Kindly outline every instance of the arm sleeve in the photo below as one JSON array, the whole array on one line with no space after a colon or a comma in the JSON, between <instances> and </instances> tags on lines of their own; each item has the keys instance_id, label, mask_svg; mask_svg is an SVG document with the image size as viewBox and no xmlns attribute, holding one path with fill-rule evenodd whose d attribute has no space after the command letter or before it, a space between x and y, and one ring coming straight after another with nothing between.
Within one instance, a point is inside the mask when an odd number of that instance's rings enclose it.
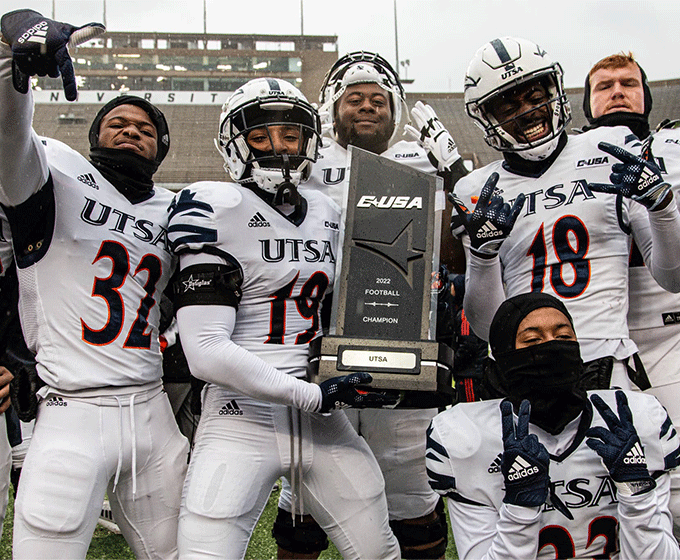
<instances>
[{"instance_id":1,"label":"arm sleeve","mask_svg":"<svg viewBox=\"0 0 680 560\"><path fill-rule=\"evenodd\" d=\"M231 338L236 318L236 308L226 305L188 305L177 310L177 322L184 351L193 376L204 381L225 387L256 399L290 406L307 411L317 411L321 407L322 397L319 386L281 372L257 356L234 343ZM181 268L202 262L225 262L222 258L214 255L186 253L179 258Z\"/></svg>"},{"instance_id":2,"label":"arm sleeve","mask_svg":"<svg viewBox=\"0 0 680 560\"><path fill-rule=\"evenodd\" d=\"M676 293L680 292L680 260L678 256L680 252L680 213L676 204L672 202L666 207L657 211L649 212L643 207L636 203L631 204L629 216L634 239L650 272L659 285L670 292Z\"/></svg>"},{"instance_id":3,"label":"arm sleeve","mask_svg":"<svg viewBox=\"0 0 680 560\"><path fill-rule=\"evenodd\" d=\"M497 309L505 299L505 294L503 286L500 260L498 256L489 259L483 258L471 253L469 246L469 237L465 234L462 238L466 253L466 290L463 305L466 316L474 333L484 340L488 340L490 325Z\"/></svg>"},{"instance_id":4,"label":"arm sleeve","mask_svg":"<svg viewBox=\"0 0 680 560\"><path fill-rule=\"evenodd\" d=\"M447 498L451 526L459 558L464 559L521 559L536 558L538 547L538 538L540 527L540 507L533 508L504 504L498 509L492 504L475 501L459 493L454 469L446 442L457 441L458 430L463 430L458 417L448 421L455 428L440 430L441 425L447 426L446 420L435 417L427 431L426 469L429 483L433 490ZM467 457L473 465L474 458Z\"/></svg>"},{"instance_id":5,"label":"arm sleeve","mask_svg":"<svg viewBox=\"0 0 680 560\"><path fill-rule=\"evenodd\" d=\"M235 324L236 311L233 307L214 305L196 305L180 308L177 313L180 337L192 374L199 379L234 390L256 399L290 406L308 411L317 411L321 405L321 389L316 385L296 378L281 372L258 357L234 343L230 338Z\"/></svg>"},{"instance_id":6,"label":"arm sleeve","mask_svg":"<svg viewBox=\"0 0 680 560\"><path fill-rule=\"evenodd\" d=\"M49 175L44 147L32 127L33 101L31 89L27 94L21 94L14 89L12 82L12 53L8 45L0 42L0 203L9 206L15 206L25 201L46 183Z\"/></svg>"},{"instance_id":7,"label":"arm sleeve","mask_svg":"<svg viewBox=\"0 0 680 560\"><path fill-rule=\"evenodd\" d=\"M452 529L459 557L463 559L497 560L506 559L524 560L537 557L541 514L539 507L525 507L506 504L502 504L499 512L490 506L469 505L449 498L448 506Z\"/></svg>"},{"instance_id":8,"label":"arm sleeve","mask_svg":"<svg viewBox=\"0 0 680 560\"><path fill-rule=\"evenodd\" d=\"M618 494L619 536L622 559L653 558L663 558L669 560L680 558L680 550L672 532L672 520L667 507L663 507L664 503L668 503L670 492L670 476L666 471L657 480L657 485L654 490L638 496L628 496Z\"/></svg>"}]
</instances>

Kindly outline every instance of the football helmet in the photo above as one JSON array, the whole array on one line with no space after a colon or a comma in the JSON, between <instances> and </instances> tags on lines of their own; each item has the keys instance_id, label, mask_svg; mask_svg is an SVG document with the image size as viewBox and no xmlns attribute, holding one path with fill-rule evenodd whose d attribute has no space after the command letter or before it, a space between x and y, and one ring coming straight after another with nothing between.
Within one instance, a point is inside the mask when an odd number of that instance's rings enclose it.
<instances>
[{"instance_id":1,"label":"football helmet","mask_svg":"<svg viewBox=\"0 0 680 560\"><path fill-rule=\"evenodd\" d=\"M563 72L559 63L552 62L546 52L533 42L521 38L502 37L485 44L475 54L468 67L465 79L464 92L465 107L468 114L484 132L487 144L500 151L509 152L517 152L523 158L534 161L542 160L549 156L557 146L560 134L564 131L571 118L571 109L563 86ZM549 100L545 103L548 107L552 116L552 132L534 142L520 142L508 133L487 109L487 103L497 96L519 85L532 80L541 80L548 91Z\"/></svg>"},{"instance_id":2,"label":"football helmet","mask_svg":"<svg viewBox=\"0 0 680 560\"><path fill-rule=\"evenodd\" d=\"M393 120L395 127L390 142L396 136L402 116L406 111L406 106L404 90L397 74L389 63L380 54L364 51L356 51L343 56L330 68L325 77L320 92L320 113L326 113L332 122L335 114L335 105L349 85L361 83L376 83L388 93L393 114Z\"/></svg>"},{"instance_id":3,"label":"football helmet","mask_svg":"<svg viewBox=\"0 0 680 560\"><path fill-rule=\"evenodd\" d=\"M256 78L241 86L223 105L220 120L219 134L216 145L225 161L225 168L236 183L253 183L262 190L275 196L284 188L293 189L310 175L312 163L316 161L320 145L321 125L318 113L301 92L289 82L276 78ZM294 126L300 129L300 146L298 154L278 154L275 150L264 152L252 148L246 140L249 132L254 129L265 128L272 141L269 127L278 125Z\"/></svg>"}]
</instances>

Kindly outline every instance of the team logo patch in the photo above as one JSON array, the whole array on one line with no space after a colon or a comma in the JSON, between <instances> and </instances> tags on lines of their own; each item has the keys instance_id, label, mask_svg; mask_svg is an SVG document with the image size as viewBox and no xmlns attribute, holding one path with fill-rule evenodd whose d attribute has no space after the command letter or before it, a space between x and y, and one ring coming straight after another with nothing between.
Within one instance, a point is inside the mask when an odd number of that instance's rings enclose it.
<instances>
[{"instance_id":1,"label":"team logo patch","mask_svg":"<svg viewBox=\"0 0 680 560\"><path fill-rule=\"evenodd\" d=\"M494 460L489 466L488 468L488 472L492 474L501 472L501 469L502 455L500 452L497 457Z\"/></svg>"},{"instance_id":2,"label":"team logo patch","mask_svg":"<svg viewBox=\"0 0 680 560\"><path fill-rule=\"evenodd\" d=\"M54 396L49 398L46 402L45 406L67 406L68 403L61 397L57 396Z\"/></svg>"},{"instance_id":3,"label":"team logo patch","mask_svg":"<svg viewBox=\"0 0 680 560\"><path fill-rule=\"evenodd\" d=\"M260 212L257 212L250 220L248 223L248 227L271 227L271 225L264 217Z\"/></svg>"},{"instance_id":4,"label":"team logo patch","mask_svg":"<svg viewBox=\"0 0 680 560\"><path fill-rule=\"evenodd\" d=\"M87 185L93 188L98 190L100 188L99 187L96 182L94 177L91 173L87 173L78 176L77 179Z\"/></svg>"},{"instance_id":5,"label":"team logo patch","mask_svg":"<svg viewBox=\"0 0 680 560\"><path fill-rule=\"evenodd\" d=\"M240 408L236 400L234 399L225 404L218 412L219 415L232 416L242 416L243 412Z\"/></svg>"},{"instance_id":6,"label":"team logo patch","mask_svg":"<svg viewBox=\"0 0 680 560\"><path fill-rule=\"evenodd\" d=\"M601 156L585 159L581 159L576 161L575 167L578 169L588 167L593 167L606 166L610 165L609 156Z\"/></svg>"}]
</instances>

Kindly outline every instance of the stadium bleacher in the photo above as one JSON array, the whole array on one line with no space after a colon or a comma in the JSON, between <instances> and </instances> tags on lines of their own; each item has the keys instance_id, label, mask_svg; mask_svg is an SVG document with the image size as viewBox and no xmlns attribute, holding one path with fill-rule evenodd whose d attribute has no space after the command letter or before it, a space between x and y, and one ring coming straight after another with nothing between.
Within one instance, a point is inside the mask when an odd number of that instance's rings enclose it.
<instances>
[{"instance_id":1,"label":"stadium bleacher","mask_svg":"<svg viewBox=\"0 0 680 560\"><path fill-rule=\"evenodd\" d=\"M155 177L156 183L175 189L199 180L225 180L226 176L222 166L223 161L214 146L220 112L220 105L160 105L169 123L171 134L171 146L169 154ZM455 139L463 156L475 162L476 168L499 158L500 154L485 144L482 133L465 113L462 93L423 94L409 93L406 99L410 108L419 99L433 106L438 115ZM100 106L92 104L68 103L36 104L34 127L39 134L62 140L85 156L89 150L87 135L90 124ZM680 79L650 82L654 104L650 120L653 125L665 118L680 118ZM581 107L583 88L567 89L571 104L573 120L569 128L579 128L587 124Z\"/></svg>"}]
</instances>

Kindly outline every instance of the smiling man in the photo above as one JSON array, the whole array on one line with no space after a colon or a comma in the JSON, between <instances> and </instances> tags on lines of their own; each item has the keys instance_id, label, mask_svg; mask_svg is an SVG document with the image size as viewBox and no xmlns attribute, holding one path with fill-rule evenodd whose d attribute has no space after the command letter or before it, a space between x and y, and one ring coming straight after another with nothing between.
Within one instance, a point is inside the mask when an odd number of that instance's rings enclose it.
<instances>
[{"instance_id":1,"label":"smiling man","mask_svg":"<svg viewBox=\"0 0 680 560\"><path fill-rule=\"evenodd\" d=\"M154 185L152 177L169 150L168 126L162 112L141 97L118 96L99 110L89 131L90 161L60 141L38 136L31 126L33 101L27 78L35 74L61 75L68 100L77 96L75 76L66 45L73 34L83 40L104 31L100 25L92 24L79 28L43 17L33 10L20 10L3 15L1 23L3 39L0 49L0 200L10 225L20 287L19 309L27 345L36 356L39 392L21 395L37 404L37 416L31 444L22 469L21 486L15 505L13 552L15 558L85 558L106 492L119 527L137 558L177 558L177 525L181 488L187 466L188 443L179 431L161 384L161 356L159 340L159 301L176 264L167 240L168 210L173 194ZM20 38L36 27L46 32L43 43L22 42Z\"/></svg>"},{"instance_id":2,"label":"smiling man","mask_svg":"<svg viewBox=\"0 0 680 560\"><path fill-rule=\"evenodd\" d=\"M669 187L654 164L630 154L640 152L642 144L627 126L603 127L575 136L567 136L566 129L571 117L560 68L541 47L524 39L505 37L489 42L477 51L468 68L465 83L466 111L484 131L487 143L502 153L503 159L474 171L455 185L459 208L454 230L461 236L468 255L467 286L464 307L471 326L478 335L486 339L493 314L505 298L528 292L545 292L561 299L572 314L584 361L589 364L589 388L650 386L645 374L625 365L637 349L627 330L629 244L634 239L652 276L670 291L680 291L680 264L676 256L680 245L680 218ZM625 177L631 184L620 184Z\"/></svg>"}]
</instances>

